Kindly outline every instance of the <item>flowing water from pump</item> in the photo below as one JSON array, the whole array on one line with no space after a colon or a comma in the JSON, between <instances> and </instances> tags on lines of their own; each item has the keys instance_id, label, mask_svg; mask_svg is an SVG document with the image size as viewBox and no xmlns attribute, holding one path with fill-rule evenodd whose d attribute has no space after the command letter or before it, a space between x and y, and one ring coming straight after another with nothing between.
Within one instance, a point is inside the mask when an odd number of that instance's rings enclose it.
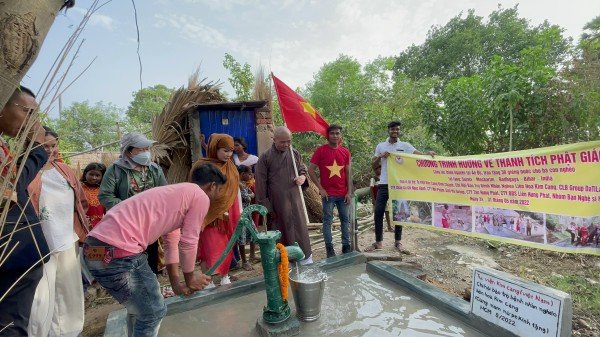
<instances>
[{"instance_id":1,"label":"flowing water from pump","mask_svg":"<svg viewBox=\"0 0 600 337\"><path fill-rule=\"evenodd\" d=\"M327 273L324 271L322 269L310 266L306 266L301 269L296 266L296 270L290 273L290 278L295 281L301 283L311 283L318 282L324 279L327 279Z\"/></svg>"}]
</instances>

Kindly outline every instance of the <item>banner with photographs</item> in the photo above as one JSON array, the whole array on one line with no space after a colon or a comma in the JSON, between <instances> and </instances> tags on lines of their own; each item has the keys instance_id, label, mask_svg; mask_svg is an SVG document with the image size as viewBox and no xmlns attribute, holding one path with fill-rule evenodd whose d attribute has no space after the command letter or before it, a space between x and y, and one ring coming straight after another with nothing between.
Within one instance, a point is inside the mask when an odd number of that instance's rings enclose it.
<instances>
[{"instance_id":1,"label":"banner with photographs","mask_svg":"<svg viewBox=\"0 0 600 337\"><path fill-rule=\"evenodd\" d=\"M430 228L532 247L557 251L600 255L600 141L595 141L529 150L473 156L452 157L412 155L401 153L392 153L388 159L388 180L393 220L411 226Z\"/></svg>"}]
</instances>

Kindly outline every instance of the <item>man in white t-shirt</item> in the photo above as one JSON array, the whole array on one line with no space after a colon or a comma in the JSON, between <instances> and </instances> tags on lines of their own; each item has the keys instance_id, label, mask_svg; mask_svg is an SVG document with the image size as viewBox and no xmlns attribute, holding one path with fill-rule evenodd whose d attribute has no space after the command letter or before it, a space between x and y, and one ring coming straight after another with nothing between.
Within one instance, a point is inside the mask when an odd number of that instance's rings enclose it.
<instances>
[{"instance_id":1,"label":"man in white t-shirt","mask_svg":"<svg viewBox=\"0 0 600 337\"><path fill-rule=\"evenodd\" d=\"M375 150L374 156L372 160L372 166L374 167L381 163L381 172L375 205L374 217L376 240L367 250L378 250L382 248L383 234L383 218L387 202L389 197L388 190L387 157L393 152L401 152L422 155L429 155L434 156L435 152L431 151L423 152L416 150L410 143L399 141L399 136L401 123L398 121L393 121L388 124L388 134L389 136L387 140L378 144ZM404 250L401 243L402 230L402 226L395 225L395 247L399 252Z\"/></svg>"}]
</instances>

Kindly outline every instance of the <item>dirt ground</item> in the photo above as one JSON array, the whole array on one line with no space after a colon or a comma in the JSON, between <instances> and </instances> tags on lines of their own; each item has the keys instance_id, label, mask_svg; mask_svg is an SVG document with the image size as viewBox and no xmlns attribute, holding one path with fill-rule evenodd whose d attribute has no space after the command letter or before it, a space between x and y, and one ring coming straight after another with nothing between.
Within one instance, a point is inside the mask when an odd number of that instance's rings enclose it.
<instances>
[{"instance_id":1,"label":"dirt ground","mask_svg":"<svg viewBox=\"0 0 600 337\"><path fill-rule=\"evenodd\" d=\"M384 248L380 254L395 259L402 259L403 263L412 265L423 274L426 281L460 298L468 298L470 294L472 271L473 265L483 265L514 274L537 283L561 289L571 294L574 298L573 336L600 337L600 257L581 255L564 254L489 242L484 240L455 235L410 228L405 228L402 242L409 254L402 254L394 250L393 233L388 232L384 233ZM122 307L102 290L92 289L86 297L86 319L83 336L102 336L108 314ZM262 274L260 263L256 263L252 271L237 270L231 273L239 279L255 277ZM374 230L369 230L359 236L359 247L362 251L374 241ZM324 249L315 249L313 258L317 261L324 258ZM160 277L161 284L168 284L167 277ZM337 245L335 251L341 251L341 246Z\"/></svg>"}]
</instances>

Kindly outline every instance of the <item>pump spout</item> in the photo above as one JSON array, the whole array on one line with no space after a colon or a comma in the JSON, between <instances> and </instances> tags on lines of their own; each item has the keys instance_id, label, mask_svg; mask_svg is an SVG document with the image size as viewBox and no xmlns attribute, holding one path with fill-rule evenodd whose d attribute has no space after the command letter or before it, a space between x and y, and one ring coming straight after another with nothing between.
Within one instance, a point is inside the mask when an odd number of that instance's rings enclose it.
<instances>
[{"instance_id":1,"label":"pump spout","mask_svg":"<svg viewBox=\"0 0 600 337\"><path fill-rule=\"evenodd\" d=\"M271 324L281 323L289 318L291 313L287 300L283 299L280 289L280 285L278 265L280 263L281 257L279 250L276 248L277 240L281 238L281 232L276 230L258 233L251 219L252 213L257 212L264 216L268 213L266 207L259 205L250 205L244 209L237 226L227 246L218 261L207 271L206 275L212 275L218 266L222 263L229 252L235 244L243 229L247 228L255 241L260 246L261 260L267 296L267 304L263 310L263 319L266 323ZM294 245L287 246L286 249L289 261L300 261L306 257L296 242Z\"/></svg>"},{"instance_id":2,"label":"pump spout","mask_svg":"<svg viewBox=\"0 0 600 337\"><path fill-rule=\"evenodd\" d=\"M285 247L288 254L288 257L289 261L299 261L305 259L305 256L303 252L296 242L294 245L288 246Z\"/></svg>"}]
</instances>

